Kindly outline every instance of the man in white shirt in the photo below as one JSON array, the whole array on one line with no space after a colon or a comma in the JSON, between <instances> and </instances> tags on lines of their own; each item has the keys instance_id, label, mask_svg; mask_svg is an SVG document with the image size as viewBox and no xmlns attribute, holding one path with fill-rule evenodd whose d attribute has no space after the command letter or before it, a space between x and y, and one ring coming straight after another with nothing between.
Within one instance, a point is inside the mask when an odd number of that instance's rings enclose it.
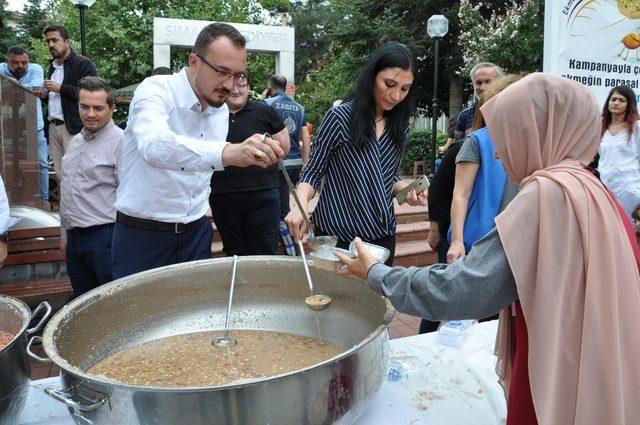
<instances>
[{"instance_id":1,"label":"man in white shirt","mask_svg":"<svg viewBox=\"0 0 640 425\"><path fill-rule=\"evenodd\" d=\"M120 179L115 206L118 212L113 239L113 277L118 278L142 271L175 263L210 258L213 229L204 215L208 208L209 183L213 171L229 166L245 167L255 164L266 168L285 154L276 140L256 134L239 144L226 143L229 111L225 103L235 85L246 83L246 50L244 37L229 24L214 23L204 28L198 36L188 60L189 66L175 75L149 77L136 89L129 111L128 125L124 134Z\"/></svg>"}]
</instances>

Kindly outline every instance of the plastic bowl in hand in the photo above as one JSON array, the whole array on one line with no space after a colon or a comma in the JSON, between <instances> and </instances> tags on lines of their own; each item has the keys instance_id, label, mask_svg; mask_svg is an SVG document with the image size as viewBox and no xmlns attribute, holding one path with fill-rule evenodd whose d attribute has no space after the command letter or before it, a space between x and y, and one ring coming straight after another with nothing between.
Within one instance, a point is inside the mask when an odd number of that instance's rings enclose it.
<instances>
[{"instance_id":1,"label":"plastic bowl in hand","mask_svg":"<svg viewBox=\"0 0 640 425\"><path fill-rule=\"evenodd\" d=\"M315 267L329 271L336 272L340 268L342 264L338 258L332 252L338 252L343 254L351 258L355 258L355 255L350 251L338 248L327 248L316 251L312 251L309 255L311 261L310 264Z\"/></svg>"},{"instance_id":2,"label":"plastic bowl in hand","mask_svg":"<svg viewBox=\"0 0 640 425\"><path fill-rule=\"evenodd\" d=\"M385 263L390 256L390 252L387 248L377 245L365 242L362 242L362 244L369 254L373 256L377 261L381 263ZM349 250L352 255L357 257L358 252L354 242L352 241L349 246Z\"/></svg>"},{"instance_id":3,"label":"plastic bowl in hand","mask_svg":"<svg viewBox=\"0 0 640 425\"><path fill-rule=\"evenodd\" d=\"M326 249L330 249L334 248L337 244L338 240L338 236L316 236L307 238L307 243L312 251L317 251Z\"/></svg>"}]
</instances>

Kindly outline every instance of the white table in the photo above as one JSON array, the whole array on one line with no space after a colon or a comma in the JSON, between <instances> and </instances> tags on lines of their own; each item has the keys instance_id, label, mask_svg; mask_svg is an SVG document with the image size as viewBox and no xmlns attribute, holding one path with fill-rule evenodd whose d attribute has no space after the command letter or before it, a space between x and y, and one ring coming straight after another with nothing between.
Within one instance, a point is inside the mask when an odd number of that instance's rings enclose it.
<instances>
[{"instance_id":1,"label":"white table","mask_svg":"<svg viewBox=\"0 0 640 425\"><path fill-rule=\"evenodd\" d=\"M437 333L433 333L391 340L390 364L399 361L407 373L407 378L399 381L385 381L378 393L358 420L355 425L416 425L420 424L447 425L494 425L504 424L506 419L506 403L502 387L498 384L495 369L496 358L493 353L498 320L477 324L472 328L470 336L459 349L437 343Z\"/></svg>"},{"instance_id":2,"label":"white table","mask_svg":"<svg viewBox=\"0 0 640 425\"><path fill-rule=\"evenodd\" d=\"M495 359L493 352L497 321L475 324L468 339L460 349L438 344L435 333L391 340L390 362L401 362L407 373L407 377L398 381L386 381L355 425L414 425L423 424L446 425L503 425L506 417L506 405L502 389L498 384L494 369ZM57 376L32 382L27 402L19 422L22 425L74 425L73 420L65 407L44 394L44 387L60 388L60 381Z\"/></svg>"}]
</instances>

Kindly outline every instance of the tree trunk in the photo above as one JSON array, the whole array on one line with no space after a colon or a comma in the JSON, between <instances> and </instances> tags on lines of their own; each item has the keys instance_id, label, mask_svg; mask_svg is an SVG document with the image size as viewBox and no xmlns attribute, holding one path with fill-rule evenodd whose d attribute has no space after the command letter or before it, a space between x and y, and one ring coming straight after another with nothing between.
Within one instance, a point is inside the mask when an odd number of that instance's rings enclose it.
<instances>
[{"instance_id":1,"label":"tree trunk","mask_svg":"<svg viewBox=\"0 0 640 425\"><path fill-rule=\"evenodd\" d=\"M449 117L456 117L458 113L462 110L464 99L464 81L460 76L454 75L450 77L449 98Z\"/></svg>"}]
</instances>

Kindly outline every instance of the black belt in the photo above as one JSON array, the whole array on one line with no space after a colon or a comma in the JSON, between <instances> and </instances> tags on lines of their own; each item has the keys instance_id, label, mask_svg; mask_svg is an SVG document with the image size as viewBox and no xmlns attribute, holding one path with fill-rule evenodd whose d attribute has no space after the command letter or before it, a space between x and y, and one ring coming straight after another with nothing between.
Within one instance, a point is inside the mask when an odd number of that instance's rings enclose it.
<instances>
[{"instance_id":1,"label":"black belt","mask_svg":"<svg viewBox=\"0 0 640 425\"><path fill-rule=\"evenodd\" d=\"M106 223L104 224L96 225L83 228L77 227L70 229L70 231L82 233L86 233L101 229L107 226L113 225L115 223Z\"/></svg>"},{"instance_id":2,"label":"black belt","mask_svg":"<svg viewBox=\"0 0 640 425\"><path fill-rule=\"evenodd\" d=\"M56 125L57 126L65 124L63 120L56 119L53 119L49 120L50 124Z\"/></svg>"},{"instance_id":3,"label":"black belt","mask_svg":"<svg viewBox=\"0 0 640 425\"><path fill-rule=\"evenodd\" d=\"M139 228L139 229L174 233L176 234L186 232L193 228L206 218L204 216L196 220L189 223L169 223L133 217L117 211L117 216L116 221L121 222L132 227Z\"/></svg>"}]
</instances>

